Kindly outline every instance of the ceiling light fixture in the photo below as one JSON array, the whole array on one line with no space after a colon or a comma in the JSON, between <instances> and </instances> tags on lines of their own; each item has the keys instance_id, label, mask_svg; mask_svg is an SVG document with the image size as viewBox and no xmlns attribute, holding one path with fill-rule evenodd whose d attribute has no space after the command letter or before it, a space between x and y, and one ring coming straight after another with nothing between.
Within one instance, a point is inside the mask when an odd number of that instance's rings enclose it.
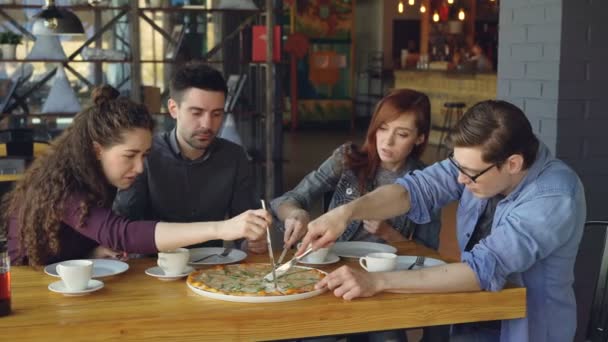
<instances>
[{"instance_id":1,"label":"ceiling light fixture","mask_svg":"<svg viewBox=\"0 0 608 342\"><path fill-rule=\"evenodd\" d=\"M35 35L75 35L84 34L84 29L82 24L78 17L73 13L66 9L55 6L55 0L46 0L46 4L41 11L33 16L33 20L32 33Z\"/></svg>"}]
</instances>

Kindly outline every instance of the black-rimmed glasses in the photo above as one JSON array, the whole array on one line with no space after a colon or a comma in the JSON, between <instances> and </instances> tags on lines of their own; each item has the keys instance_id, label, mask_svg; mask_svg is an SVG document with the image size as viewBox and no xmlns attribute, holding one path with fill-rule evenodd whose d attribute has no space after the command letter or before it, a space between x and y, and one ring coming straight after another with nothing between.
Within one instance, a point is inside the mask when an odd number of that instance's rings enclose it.
<instances>
[{"instance_id":1,"label":"black-rimmed glasses","mask_svg":"<svg viewBox=\"0 0 608 342\"><path fill-rule=\"evenodd\" d=\"M474 183L476 183L476 179L477 179L485 173L492 169L494 167L499 165L496 163L493 164L483 170L479 172L475 175L471 175L461 168L461 166L453 159L454 155L452 151L448 157L449 161L456 167L459 172L466 176Z\"/></svg>"}]
</instances>

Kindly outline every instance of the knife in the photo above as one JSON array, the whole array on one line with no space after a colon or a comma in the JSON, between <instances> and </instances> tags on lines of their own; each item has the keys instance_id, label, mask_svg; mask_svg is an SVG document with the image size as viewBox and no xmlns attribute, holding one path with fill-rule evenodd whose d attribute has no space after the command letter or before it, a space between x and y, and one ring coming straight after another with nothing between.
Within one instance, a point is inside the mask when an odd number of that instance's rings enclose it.
<instances>
[{"instance_id":1,"label":"knife","mask_svg":"<svg viewBox=\"0 0 608 342\"><path fill-rule=\"evenodd\" d=\"M294 256L291 260L278 267L277 269L270 273L263 278L268 281L275 281L286 273L301 259L314 250L310 246L305 252L298 256Z\"/></svg>"},{"instance_id":2,"label":"knife","mask_svg":"<svg viewBox=\"0 0 608 342\"><path fill-rule=\"evenodd\" d=\"M286 255L286 254L289 249L286 245L284 245L283 250L277 262L277 264L281 264Z\"/></svg>"},{"instance_id":3,"label":"knife","mask_svg":"<svg viewBox=\"0 0 608 342\"><path fill-rule=\"evenodd\" d=\"M269 227L270 226L266 225L267 239L268 248L270 260L272 268L272 272L270 273L272 276L271 280L275 283L274 284L275 290L278 290L277 276L276 278L275 273L276 266L273 253L272 244ZM264 199L261 199L261 204L263 209L267 211Z\"/></svg>"}]
</instances>

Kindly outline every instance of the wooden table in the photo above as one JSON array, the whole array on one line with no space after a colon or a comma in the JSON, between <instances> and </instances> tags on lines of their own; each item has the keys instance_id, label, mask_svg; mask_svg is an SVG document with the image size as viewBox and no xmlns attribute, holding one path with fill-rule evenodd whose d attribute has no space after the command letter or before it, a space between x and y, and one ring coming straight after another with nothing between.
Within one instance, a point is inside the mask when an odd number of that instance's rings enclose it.
<instances>
[{"instance_id":1,"label":"wooden table","mask_svg":"<svg viewBox=\"0 0 608 342\"><path fill-rule=\"evenodd\" d=\"M231 340L267 340L317 336L490 320L521 318L526 313L525 288L512 288L494 293L486 292L442 294L395 294L383 293L371 298L363 298L348 302L338 298L327 292L314 298L293 302L258 304L236 303L213 300L197 295L187 288L185 281L164 282L145 275L143 270L156 264L154 259L129 260L130 269L124 274L102 279L106 284L102 290L83 297L65 297L47 290L47 285L58 279L28 267L12 267L12 315L0 318L0 336L22 340L58 340L63 337L72 340L106 340L131 339L138 340L163 339L172 341ZM400 255L424 255L437 257L436 252L409 242L396 244ZM249 256L248 261L267 262L267 256ZM338 264L322 268L328 271L336 268Z\"/></svg>"}]
</instances>

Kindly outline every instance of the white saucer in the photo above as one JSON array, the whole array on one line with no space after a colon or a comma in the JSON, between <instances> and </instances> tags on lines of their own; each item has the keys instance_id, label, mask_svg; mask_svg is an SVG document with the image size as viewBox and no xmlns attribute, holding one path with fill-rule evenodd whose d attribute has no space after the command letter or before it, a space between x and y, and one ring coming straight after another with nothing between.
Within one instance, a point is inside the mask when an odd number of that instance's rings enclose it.
<instances>
[{"instance_id":1,"label":"white saucer","mask_svg":"<svg viewBox=\"0 0 608 342\"><path fill-rule=\"evenodd\" d=\"M309 260L308 261L308 257L304 257L298 262L302 264L313 265L323 265L332 264L337 262L341 259L340 258L339 256L330 252L331 253L328 253L324 261L320 262L313 262Z\"/></svg>"},{"instance_id":2,"label":"white saucer","mask_svg":"<svg viewBox=\"0 0 608 342\"><path fill-rule=\"evenodd\" d=\"M110 259L87 259L93 261L93 271L92 278L98 278L111 276L119 274L125 272L129 269L129 265L122 261ZM44 268L44 272L49 275L56 277L60 277L56 270L56 267L60 262L48 265Z\"/></svg>"},{"instance_id":3,"label":"white saucer","mask_svg":"<svg viewBox=\"0 0 608 342\"><path fill-rule=\"evenodd\" d=\"M176 280L184 277L190 274L194 269L193 267L189 266L187 266L181 274L168 276L164 272L160 267L156 266L157 267L152 267L145 270L145 273L150 276L155 277L160 280L167 281Z\"/></svg>"},{"instance_id":4,"label":"white saucer","mask_svg":"<svg viewBox=\"0 0 608 342\"><path fill-rule=\"evenodd\" d=\"M397 261L396 270L407 270L411 265L415 263L417 256L398 256ZM446 264L444 261L437 259L426 257L421 268L420 266L415 266L411 269L415 270L426 267L430 267L440 265Z\"/></svg>"},{"instance_id":5,"label":"white saucer","mask_svg":"<svg viewBox=\"0 0 608 342\"><path fill-rule=\"evenodd\" d=\"M49 284L48 289L53 292L60 293L66 296L81 296L99 290L104 287L104 283L102 281L91 279L88 284L87 289L75 291L67 289L65 285L62 280L57 281Z\"/></svg>"},{"instance_id":6,"label":"white saucer","mask_svg":"<svg viewBox=\"0 0 608 342\"><path fill-rule=\"evenodd\" d=\"M340 242L336 242L332 247L331 252L341 257L358 259L358 258L366 256L368 254L378 252L397 253L397 249L395 247L385 244L378 243L365 241L344 241Z\"/></svg>"},{"instance_id":7,"label":"white saucer","mask_svg":"<svg viewBox=\"0 0 608 342\"><path fill-rule=\"evenodd\" d=\"M190 249L190 265L212 265L229 264L238 262L245 259L247 257L247 253L238 249L232 249L230 253L226 257L221 257L217 256L224 251L224 247L203 247L197 248ZM209 255L216 255L203 260L202 261L194 262L191 260L198 260Z\"/></svg>"}]
</instances>

